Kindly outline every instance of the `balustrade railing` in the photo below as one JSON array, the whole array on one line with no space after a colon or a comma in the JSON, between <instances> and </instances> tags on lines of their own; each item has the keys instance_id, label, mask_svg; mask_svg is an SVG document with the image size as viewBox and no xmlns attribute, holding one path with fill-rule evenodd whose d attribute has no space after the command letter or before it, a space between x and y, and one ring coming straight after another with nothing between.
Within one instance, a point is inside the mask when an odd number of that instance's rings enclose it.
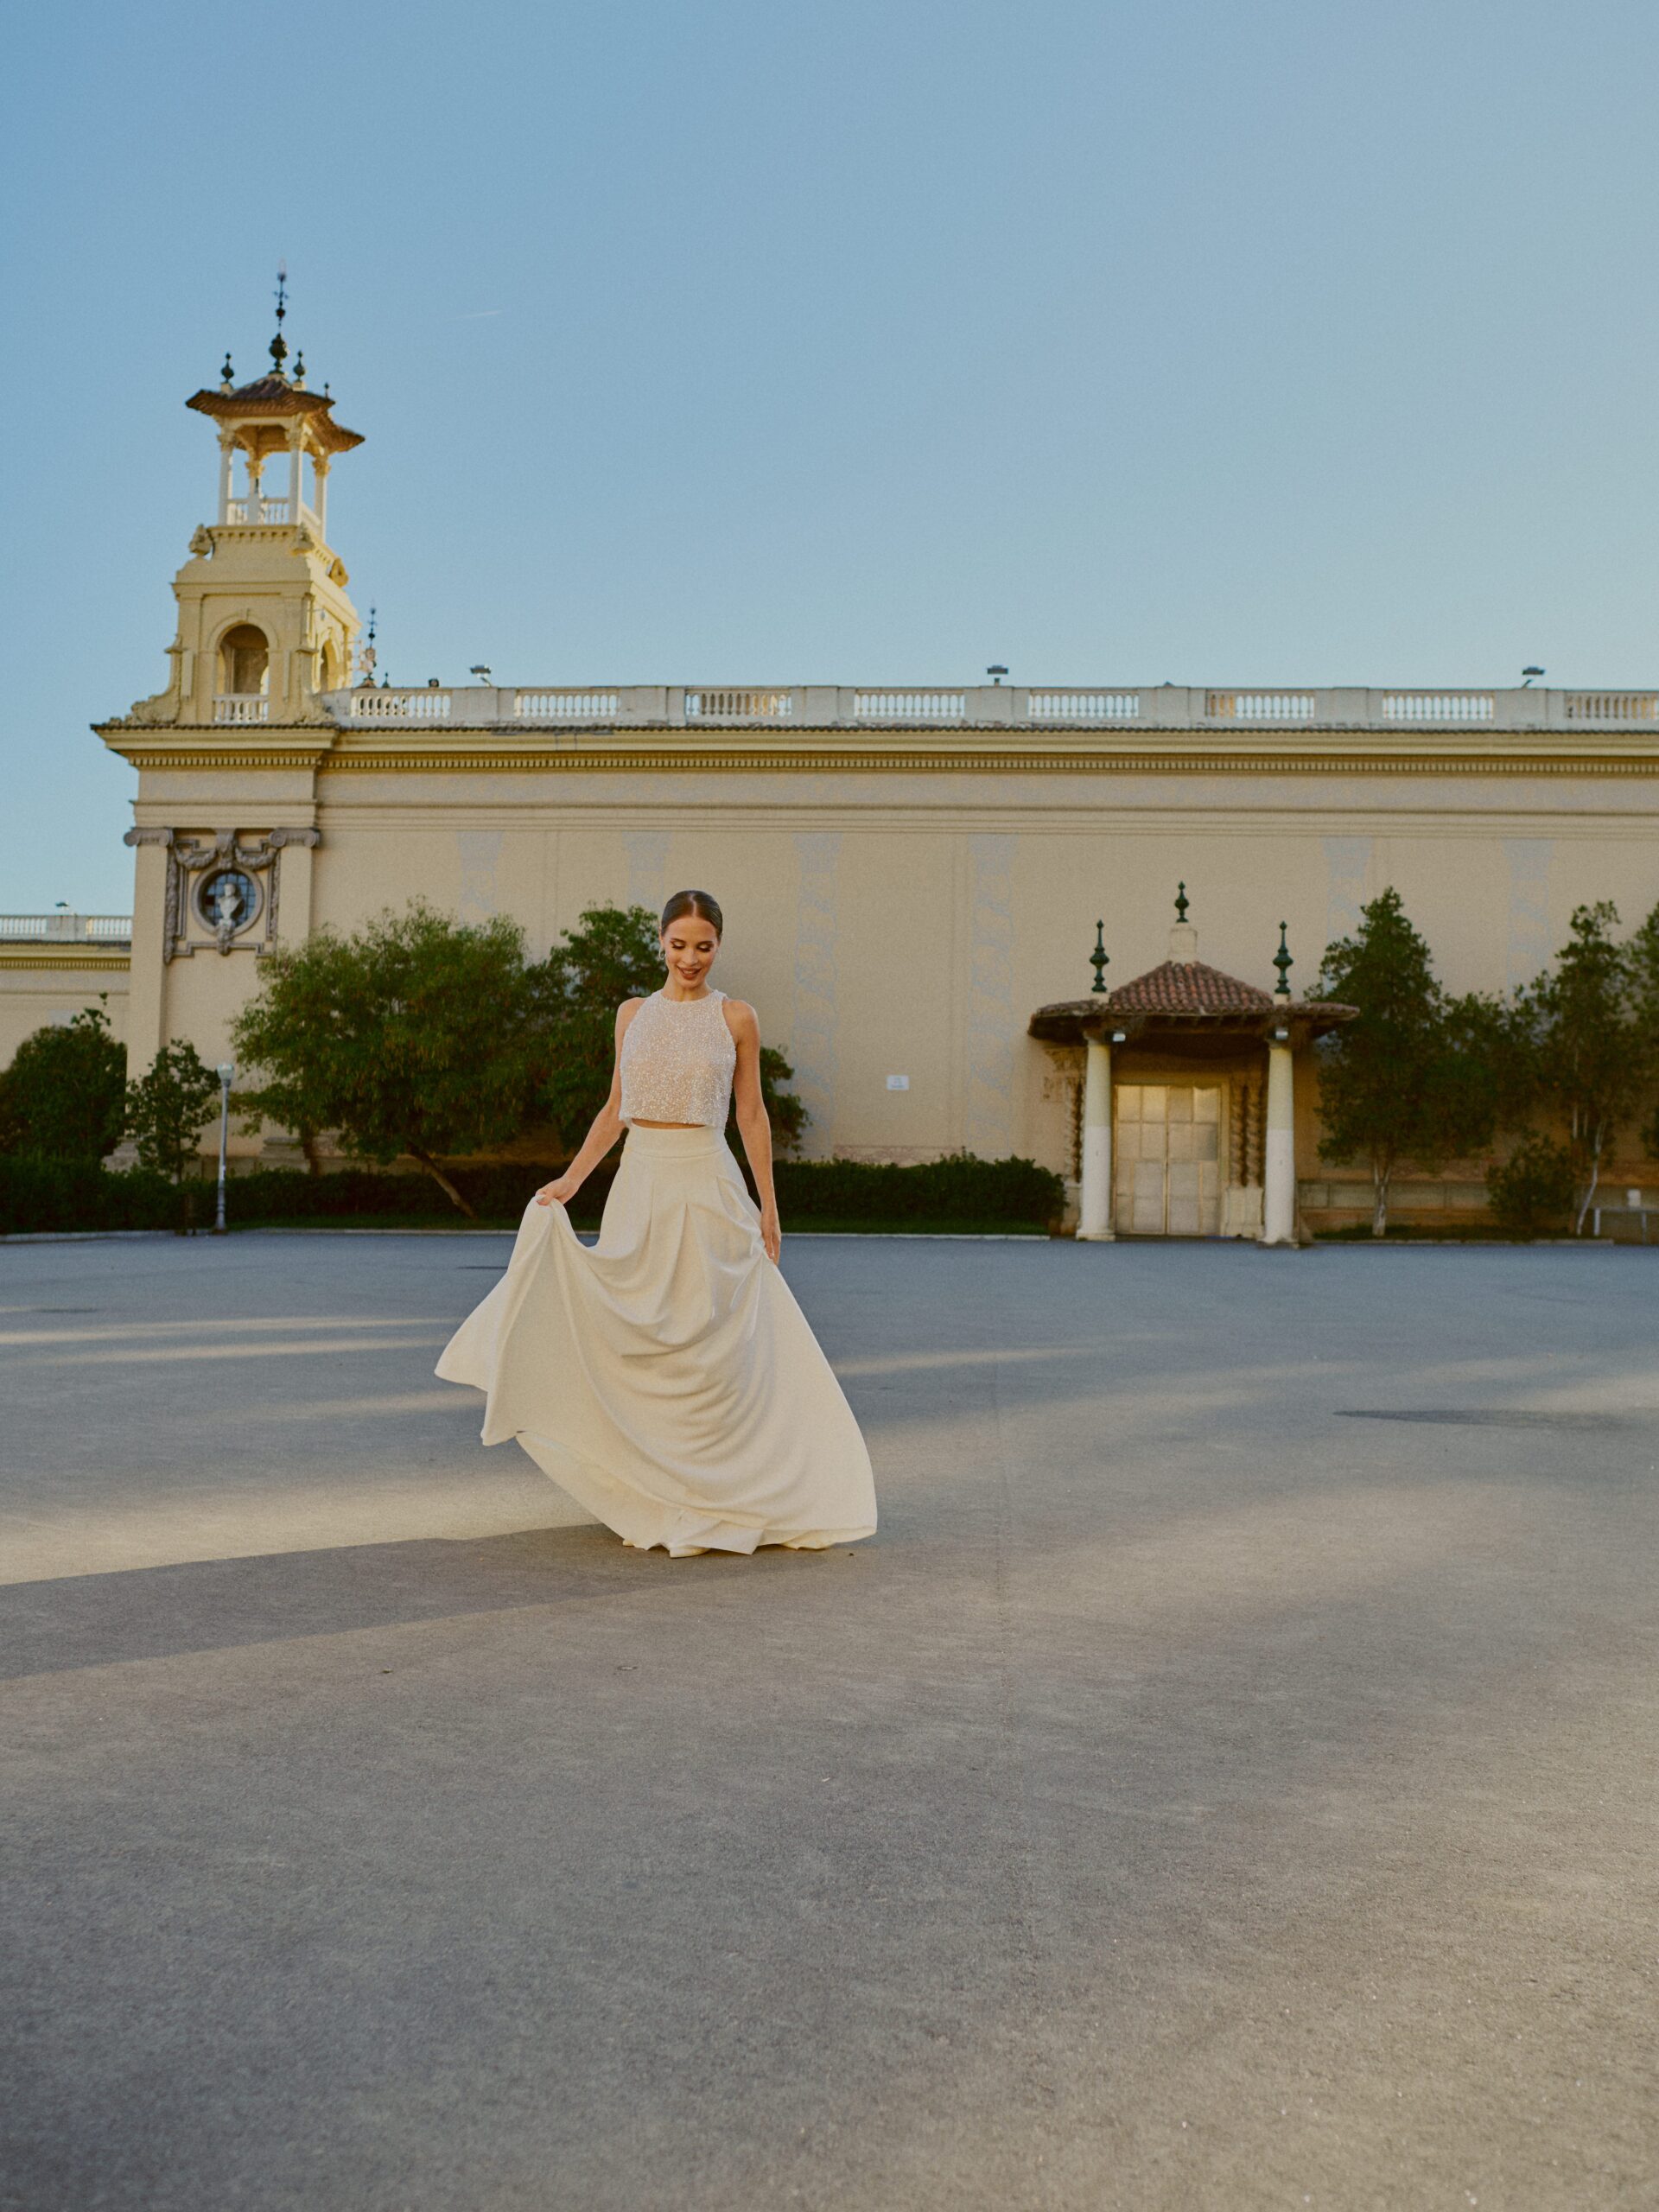
<instances>
[{"instance_id":1,"label":"balustrade railing","mask_svg":"<svg viewBox=\"0 0 1659 2212\"><path fill-rule=\"evenodd\" d=\"M783 734L826 728L922 728L977 729L1200 731L1210 729L1370 731L1403 742L1442 729L1485 740L1512 733L1600 727L1611 741L1651 736L1659 728L1659 692L1568 692L1523 686L1483 690L1324 687L1295 690L1188 688L1026 687L1004 683L957 688L884 689L830 686L391 687L364 685L325 695L323 702L340 723L491 728L543 723L568 728L771 728ZM216 702L219 720L268 720L264 701L226 699Z\"/></svg>"},{"instance_id":2,"label":"balustrade railing","mask_svg":"<svg viewBox=\"0 0 1659 2212\"><path fill-rule=\"evenodd\" d=\"M132 915L86 915L62 912L44 914L0 914L0 941L52 943L130 943L132 931Z\"/></svg>"},{"instance_id":3,"label":"balustrade railing","mask_svg":"<svg viewBox=\"0 0 1659 2212\"><path fill-rule=\"evenodd\" d=\"M858 690L855 693L854 711L856 719L882 721L960 721L965 718L966 696L963 691L919 690Z\"/></svg>"},{"instance_id":4,"label":"balustrade railing","mask_svg":"<svg viewBox=\"0 0 1659 2212\"><path fill-rule=\"evenodd\" d=\"M348 693L352 719L369 722L447 721L451 719L452 694L446 690L430 688L406 691L365 686Z\"/></svg>"},{"instance_id":5,"label":"balustrade railing","mask_svg":"<svg viewBox=\"0 0 1659 2212\"><path fill-rule=\"evenodd\" d=\"M287 496L273 497L233 499L226 503L226 520L234 524L270 525L286 524L290 518L290 500Z\"/></svg>"},{"instance_id":6,"label":"balustrade railing","mask_svg":"<svg viewBox=\"0 0 1659 2212\"><path fill-rule=\"evenodd\" d=\"M1455 722L1459 721L1491 721L1496 712L1496 698L1491 692L1443 692L1386 691L1382 700L1383 719L1392 721Z\"/></svg>"},{"instance_id":7,"label":"balustrade railing","mask_svg":"<svg viewBox=\"0 0 1659 2212\"><path fill-rule=\"evenodd\" d=\"M267 722L270 718L270 699L263 695L231 695L219 696L214 702L214 721L220 724L252 724Z\"/></svg>"},{"instance_id":8,"label":"balustrade railing","mask_svg":"<svg viewBox=\"0 0 1659 2212\"><path fill-rule=\"evenodd\" d=\"M1566 714L1569 720L1606 721L1650 721L1659 720L1659 693L1570 693L1567 695Z\"/></svg>"},{"instance_id":9,"label":"balustrade railing","mask_svg":"<svg viewBox=\"0 0 1659 2212\"><path fill-rule=\"evenodd\" d=\"M1210 691L1205 694L1205 714L1209 719L1224 721L1238 720L1282 723L1314 719L1316 693L1306 692Z\"/></svg>"},{"instance_id":10,"label":"balustrade railing","mask_svg":"<svg viewBox=\"0 0 1659 2212\"><path fill-rule=\"evenodd\" d=\"M788 690L764 689L723 689L706 690L688 690L684 696L684 709L687 721L769 721L789 718L793 713L793 693Z\"/></svg>"},{"instance_id":11,"label":"balustrade railing","mask_svg":"<svg viewBox=\"0 0 1659 2212\"><path fill-rule=\"evenodd\" d=\"M517 719L537 721L574 720L583 721L608 721L615 719L620 705L619 694L615 690L542 690L517 691L514 696L514 712Z\"/></svg>"},{"instance_id":12,"label":"balustrade railing","mask_svg":"<svg viewBox=\"0 0 1659 2212\"><path fill-rule=\"evenodd\" d=\"M1027 718L1031 722L1063 721L1103 722L1136 718L1141 715L1141 695L1137 692L1031 690L1027 695Z\"/></svg>"}]
</instances>

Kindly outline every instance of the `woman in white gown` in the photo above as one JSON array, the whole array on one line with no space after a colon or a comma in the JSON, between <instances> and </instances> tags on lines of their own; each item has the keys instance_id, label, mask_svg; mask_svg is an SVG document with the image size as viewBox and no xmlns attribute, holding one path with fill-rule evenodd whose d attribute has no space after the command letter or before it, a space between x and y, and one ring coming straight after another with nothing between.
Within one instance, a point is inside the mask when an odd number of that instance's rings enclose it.
<instances>
[{"instance_id":1,"label":"woman in white gown","mask_svg":"<svg viewBox=\"0 0 1659 2212\"><path fill-rule=\"evenodd\" d=\"M680 892L662 914L664 987L619 1008L611 1093L570 1166L527 1205L505 1276L454 1335L436 1366L439 1377L485 1390L484 1443L516 1438L543 1471L630 1545L685 1555L711 1549L750 1553L763 1543L815 1549L870 1535L877 1520L870 1459L853 1412L778 1266L781 1243L754 1010L709 986L722 928L719 906L704 892ZM629 1134L593 1249L578 1240L564 1208L626 1128ZM723 1133L734 1090L737 1123L762 1203L757 1211Z\"/></svg>"}]
</instances>

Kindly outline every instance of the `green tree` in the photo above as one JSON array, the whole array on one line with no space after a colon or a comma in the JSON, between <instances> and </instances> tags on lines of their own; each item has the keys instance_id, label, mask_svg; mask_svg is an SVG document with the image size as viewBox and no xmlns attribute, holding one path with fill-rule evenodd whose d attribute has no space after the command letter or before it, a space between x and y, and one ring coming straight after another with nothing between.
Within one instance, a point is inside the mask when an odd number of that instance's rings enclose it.
<instances>
[{"instance_id":1,"label":"green tree","mask_svg":"<svg viewBox=\"0 0 1659 2212\"><path fill-rule=\"evenodd\" d=\"M1523 1140L1508 1161L1489 1166L1485 1176L1491 1213L1499 1227L1529 1237L1557 1226L1574 1211L1577 1178L1571 1154L1564 1145L1533 1133Z\"/></svg>"},{"instance_id":2,"label":"green tree","mask_svg":"<svg viewBox=\"0 0 1659 2212\"><path fill-rule=\"evenodd\" d=\"M44 1027L24 1039L10 1066L0 1076L0 1151L63 1160L102 1160L120 1141L125 1110L125 1052L112 1037L105 994L98 1007L79 1011L67 1024Z\"/></svg>"},{"instance_id":3,"label":"green tree","mask_svg":"<svg viewBox=\"0 0 1659 2212\"><path fill-rule=\"evenodd\" d=\"M216 1073L203 1064L192 1044L176 1039L161 1049L146 1074L127 1084L125 1127L136 1147L141 1166L165 1174L177 1184L197 1152L200 1138L219 1101L219 1082Z\"/></svg>"},{"instance_id":4,"label":"green tree","mask_svg":"<svg viewBox=\"0 0 1659 2212\"><path fill-rule=\"evenodd\" d=\"M1554 966L1517 993L1512 1012L1510 1053L1517 1072L1510 1084L1519 1105L1528 1099L1556 1115L1565 1128L1576 1179L1575 1233L1580 1233L1620 1128L1633 1121L1649 1089L1659 1058L1652 1001L1659 934L1652 916L1626 944L1613 938L1619 915L1611 901L1578 906Z\"/></svg>"},{"instance_id":5,"label":"green tree","mask_svg":"<svg viewBox=\"0 0 1659 2212\"><path fill-rule=\"evenodd\" d=\"M465 1215L474 1211L437 1162L510 1141L534 1117L550 1065L545 985L526 962L522 931L503 916L477 926L457 923L416 900L401 916L386 912L347 938L326 929L262 962L259 994L239 1014L232 1031L238 1056L264 1079L239 1093L238 1104L251 1127L264 1116L303 1135L330 1129L350 1154L385 1165L404 1154L413 1158Z\"/></svg>"},{"instance_id":6,"label":"green tree","mask_svg":"<svg viewBox=\"0 0 1659 2212\"><path fill-rule=\"evenodd\" d=\"M546 1109L566 1154L574 1153L608 1095L613 1066L615 1016L624 1001L652 994L663 982L664 970L658 918L639 905L625 908L608 905L582 910L577 928L566 931L536 974L536 985L548 1024L548 1071L544 1095ZM785 1154L797 1146L808 1117L804 1103L786 1086L794 1073L791 1063L777 1047L761 1046L760 1074L777 1152ZM728 1139L734 1132L734 1117L728 1121Z\"/></svg>"},{"instance_id":7,"label":"green tree","mask_svg":"<svg viewBox=\"0 0 1659 2212\"><path fill-rule=\"evenodd\" d=\"M796 1150L810 1114L798 1095L785 1087L795 1073L792 1065L779 1049L762 1045L760 1056L760 1088L771 1126L774 1153L785 1156ZM735 1133L735 1109L728 1118L727 1135L729 1142Z\"/></svg>"},{"instance_id":8,"label":"green tree","mask_svg":"<svg viewBox=\"0 0 1659 2212\"><path fill-rule=\"evenodd\" d=\"M1629 950L1636 1014L1646 1038L1649 1056L1648 1070L1649 1083L1659 1074L1659 904L1656 906L1631 937ZM1659 1156L1659 1102L1650 1101L1653 1109L1642 1132L1649 1156Z\"/></svg>"},{"instance_id":9,"label":"green tree","mask_svg":"<svg viewBox=\"0 0 1659 2212\"><path fill-rule=\"evenodd\" d=\"M1373 1178L1373 1236L1385 1236L1390 1183L1398 1166L1406 1159L1432 1172L1448 1160L1479 1148L1491 1138L1497 1103L1482 1055L1470 1047L1484 1014L1478 1001L1450 1001L1435 976L1428 944L1407 918L1398 893L1389 887L1363 909L1359 932L1326 946L1319 984L1325 998L1356 1006L1360 1017L1335 1032L1320 1045L1321 1155L1330 1160L1366 1160Z\"/></svg>"},{"instance_id":10,"label":"green tree","mask_svg":"<svg viewBox=\"0 0 1659 2212\"><path fill-rule=\"evenodd\" d=\"M547 1071L543 1103L565 1154L574 1154L608 1094L614 1059L614 1031L617 1009L627 998L649 995L663 983L664 967L657 919L645 906L601 906L582 910L577 927L565 931L536 973L536 986L547 1030Z\"/></svg>"}]
</instances>

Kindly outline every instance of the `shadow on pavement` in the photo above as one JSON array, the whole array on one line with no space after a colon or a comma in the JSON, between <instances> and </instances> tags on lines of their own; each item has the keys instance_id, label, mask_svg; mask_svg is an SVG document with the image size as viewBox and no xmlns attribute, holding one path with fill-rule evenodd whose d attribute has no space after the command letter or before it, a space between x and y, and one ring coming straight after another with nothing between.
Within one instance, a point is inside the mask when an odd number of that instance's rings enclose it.
<instances>
[{"instance_id":1,"label":"shadow on pavement","mask_svg":"<svg viewBox=\"0 0 1659 2212\"><path fill-rule=\"evenodd\" d=\"M666 1590L689 1570L702 1576L801 1565L799 1554L766 1551L753 1560L721 1554L683 1561L629 1549L603 1529L587 1525L537 1529L491 1538L419 1540L188 1563L16 1585L0 1590L0 1680L510 1609Z\"/></svg>"}]
</instances>

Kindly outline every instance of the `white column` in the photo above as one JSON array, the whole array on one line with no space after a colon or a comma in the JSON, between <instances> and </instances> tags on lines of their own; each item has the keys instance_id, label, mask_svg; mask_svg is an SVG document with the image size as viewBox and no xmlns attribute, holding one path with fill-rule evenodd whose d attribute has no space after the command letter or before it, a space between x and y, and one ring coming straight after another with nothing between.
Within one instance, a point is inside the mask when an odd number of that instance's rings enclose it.
<instances>
[{"instance_id":1,"label":"white column","mask_svg":"<svg viewBox=\"0 0 1659 2212\"><path fill-rule=\"evenodd\" d=\"M227 434L220 437L221 461L220 467L218 521L221 525L227 523L233 484L234 442Z\"/></svg>"},{"instance_id":2,"label":"white column","mask_svg":"<svg viewBox=\"0 0 1659 2212\"><path fill-rule=\"evenodd\" d=\"M289 519L290 526L297 527L301 518L303 475L303 436L302 429L296 429L290 453L290 494Z\"/></svg>"},{"instance_id":3,"label":"white column","mask_svg":"<svg viewBox=\"0 0 1659 2212\"><path fill-rule=\"evenodd\" d=\"M327 457L319 454L314 457L314 466L316 504L315 508L318 535L327 543L327 499L328 465Z\"/></svg>"},{"instance_id":4,"label":"white column","mask_svg":"<svg viewBox=\"0 0 1659 2212\"><path fill-rule=\"evenodd\" d=\"M1082 1139L1079 1239L1112 1242L1111 1211L1112 1177L1112 1093L1110 1047L1103 1039L1087 1037Z\"/></svg>"},{"instance_id":5,"label":"white column","mask_svg":"<svg viewBox=\"0 0 1659 2212\"><path fill-rule=\"evenodd\" d=\"M1290 1042L1269 1041L1265 1129L1263 1244L1287 1246L1295 1243L1296 1175L1294 1153L1293 1058Z\"/></svg>"}]
</instances>

